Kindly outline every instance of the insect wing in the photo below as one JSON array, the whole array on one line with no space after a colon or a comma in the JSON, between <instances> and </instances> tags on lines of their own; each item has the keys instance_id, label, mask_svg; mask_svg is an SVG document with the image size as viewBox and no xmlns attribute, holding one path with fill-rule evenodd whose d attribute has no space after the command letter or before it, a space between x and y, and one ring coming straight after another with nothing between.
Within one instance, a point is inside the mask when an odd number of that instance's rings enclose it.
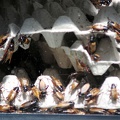
<instances>
[{"instance_id":1,"label":"insect wing","mask_svg":"<svg viewBox=\"0 0 120 120\"><path fill-rule=\"evenodd\" d=\"M81 94L83 94L87 92L90 87L90 85L91 84L87 83L86 84L82 86L81 90Z\"/></svg>"}]
</instances>

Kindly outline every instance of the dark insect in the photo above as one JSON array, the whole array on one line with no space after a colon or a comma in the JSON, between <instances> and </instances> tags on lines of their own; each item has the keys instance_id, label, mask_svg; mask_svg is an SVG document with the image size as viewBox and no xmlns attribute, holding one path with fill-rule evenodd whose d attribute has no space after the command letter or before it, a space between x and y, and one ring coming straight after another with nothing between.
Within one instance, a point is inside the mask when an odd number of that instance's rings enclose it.
<instances>
[{"instance_id":1,"label":"dark insect","mask_svg":"<svg viewBox=\"0 0 120 120\"><path fill-rule=\"evenodd\" d=\"M21 35L19 39L18 40L21 44L22 45L24 46L24 44L29 44L30 42L30 41L26 35Z\"/></svg>"},{"instance_id":2,"label":"dark insect","mask_svg":"<svg viewBox=\"0 0 120 120\"><path fill-rule=\"evenodd\" d=\"M32 105L36 104L37 101L35 100L30 100L32 101L28 101L24 103L20 106L20 109L28 108Z\"/></svg>"},{"instance_id":3,"label":"dark insect","mask_svg":"<svg viewBox=\"0 0 120 120\"><path fill-rule=\"evenodd\" d=\"M100 5L104 5L109 6L109 4L113 1L111 0L98 0L100 1Z\"/></svg>"}]
</instances>

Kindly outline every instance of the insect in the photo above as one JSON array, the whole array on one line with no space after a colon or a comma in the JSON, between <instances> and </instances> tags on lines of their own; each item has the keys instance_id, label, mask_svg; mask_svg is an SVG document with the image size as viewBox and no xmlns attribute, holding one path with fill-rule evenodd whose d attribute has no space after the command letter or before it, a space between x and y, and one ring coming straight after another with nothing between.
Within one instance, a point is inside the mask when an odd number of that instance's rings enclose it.
<instances>
[{"instance_id":1,"label":"insect","mask_svg":"<svg viewBox=\"0 0 120 120\"><path fill-rule=\"evenodd\" d=\"M112 102L116 102L118 98L119 93L117 91L116 86L117 85L113 84L112 83L110 93L110 97L112 101Z\"/></svg>"},{"instance_id":2,"label":"insect","mask_svg":"<svg viewBox=\"0 0 120 120\"><path fill-rule=\"evenodd\" d=\"M80 72L87 72L85 71L89 72L90 71L88 66L80 60L78 59L76 59L76 64L79 71Z\"/></svg>"},{"instance_id":3,"label":"insect","mask_svg":"<svg viewBox=\"0 0 120 120\"><path fill-rule=\"evenodd\" d=\"M39 83L40 96L40 98L45 98L47 93L47 91L46 91L48 87L45 82L41 79Z\"/></svg>"},{"instance_id":4,"label":"insect","mask_svg":"<svg viewBox=\"0 0 120 120\"><path fill-rule=\"evenodd\" d=\"M32 83L31 88L32 92L35 97L40 101L40 93L41 93L37 87L33 84Z\"/></svg>"},{"instance_id":5,"label":"insect","mask_svg":"<svg viewBox=\"0 0 120 120\"><path fill-rule=\"evenodd\" d=\"M98 62L100 59L100 55L98 54L95 54L91 55L92 60L96 62Z\"/></svg>"},{"instance_id":6,"label":"insect","mask_svg":"<svg viewBox=\"0 0 120 120\"><path fill-rule=\"evenodd\" d=\"M56 89L54 89L53 92L56 97L61 101L64 100L64 96L62 92L61 92Z\"/></svg>"},{"instance_id":7,"label":"insect","mask_svg":"<svg viewBox=\"0 0 120 120\"><path fill-rule=\"evenodd\" d=\"M70 86L71 91L73 91L79 86L80 82L79 81L75 79L71 85Z\"/></svg>"},{"instance_id":8,"label":"insect","mask_svg":"<svg viewBox=\"0 0 120 120\"><path fill-rule=\"evenodd\" d=\"M63 91L63 86L60 80L56 78L53 76L51 76L53 85L61 92Z\"/></svg>"},{"instance_id":9,"label":"insect","mask_svg":"<svg viewBox=\"0 0 120 120\"><path fill-rule=\"evenodd\" d=\"M9 45L7 50L3 58L4 60L5 58L4 62L6 63L8 60L10 64L12 57L12 56L14 52L14 42L12 38L10 45L9 43Z\"/></svg>"},{"instance_id":10,"label":"insect","mask_svg":"<svg viewBox=\"0 0 120 120\"><path fill-rule=\"evenodd\" d=\"M106 112L108 112L108 114L116 114L117 110L118 109L110 109Z\"/></svg>"},{"instance_id":11,"label":"insect","mask_svg":"<svg viewBox=\"0 0 120 120\"><path fill-rule=\"evenodd\" d=\"M89 100L94 97L98 96L100 92L100 89L98 88L94 88L91 90L90 91L85 97L85 100Z\"/></svg>"},{"instance_id":12,"label":"insect","mask_svg":"<svg viewBox=\"0 0 120 120\"><path fill-rule=\"evenodd\" d=\"M110 30L115 31L116 31L120 32L120 24L117 23L112 21L108 18L108 21L107 26Z\"/></svg>"},{"instance_id":13,"label":"insect","mask_svg":"<svg viewBox=\"0 0 120 120\"><path fill-rule=\"evenodd\" d=\"M87 83L83 85L78 95L80 97L84 97L89 89L90 89L90 85L91 84Z\"/></svg>"},{"instance_id":14,"label":"insect","mask_svg":"<svg viewBox=\"0 0 120 120\"><path fill-rule=\"evenodd\" d=\"M9 35L8 33L7 35L3 36L5 35L1 35L0 38L0 47L6 42Z\"/></svg>"},{"instance_id":15,"label":"insect","mask_svg":"<svg viewBox=\"0 0 120 120\"><path fill-rule=\"evenodd\" d=\"M109 6L109 4L113 1L111 0L98 0L100 1L100 5L104 5Z\"/></svg>"},{"instance_id":16,"label":"insect","mask_svg":"<svg viewBox=\"0 0 120 120\"><path fill-rule=\"evenodd\" d=\"M87 93L85 97L86 105L91 105L96 103L97 102L97 98L100 93L100 89L96 88L92 88L94 89L90 90L88 94Z\"/></svg>"},{"instance_id":17,"label":"insect","mask_svg":"<svg viewBox=\"0 0 120 120\"><path fill-rule=\"evenodd\" d=\"M10 111L11 106L7 104L8 105L0 105L0 112L5 112Z\"/></svg>"},{"instance_id":18,"label":"insect","mask_svg":"<svg viewBox=\"0 0 120 120\"><path fill-rule=\"evenodd\" d=\"M113 1L111 0L91 0L91 1L95 6L99 8L100 6L104 5L105 6L109 6L109 4Z\"/></svg>"},{"instance_id":19,"label":"insect","mask_svg":"<svg viewBox=\"0 0 120 120\"><path fill-rule=\"evenodd\" d=\"M21 78L19 79L21 86L22 87L24 92L27 92L29 89L30 82L29 79L25 78Z\"/></svg>"},{"instance_id":20,"label":"insect","mask_svg":"<svg viewBox=\"0 0 120 120\"><path fill-rule=\"evenodd\" d=\"M97 42L96 38L94 34L92 34L91 36L90 34L89 42L87 46L84 48L89 52L87 53L92 54L96 51L97 47Z\"/></svg>"},{"instance_id":21,"label":"insect","mask_svg":"<svg viewBox=\"0 0 120 120\"><path fill-rule=\"evenodd\" d=\"M91 113L96 113L101 114L105 113L105 110L101 108L90 108L89 111Z\"/></svg>"},{"instance_id":22,"label":"insect","mask_svg":"<svg viewBox=\"0 0 120 120\"><path fill-rule=\"evenodd\" d=\"M70 108L68 109L63 111L63 113L74 114L85 115L85 112L82 110L81 110L74 108Z\"/></svg>"},{"instance_id":23,"label":"insect","mask_svg":"<svg viewBox=\"0 0 120 120\"><path fill-rule=\"evenodd\" d=\"M16 97L19 91L19 87L14 87L13 90L12 89L8 95L7 100L8 104L9 103L13 101Z\"/></svg>"},{"instance_id":24,"label":"insect","mask_svg":"<svg viewBox=\"0 0 120 120\"><path fill-rule=\"evenodd\" d=\"M97 24L97 23L89 27L93 29L93 31L101 31L106 32L108 30L108 26L105 26L101 24Z\"/></svg>"},{"instance_id":25,"label":"insect","mask_svg":"<svg viewBox=\"0 0 120 120\"><path fill-rule=\"evenodd\" d=\"M85 107L87 105L88 106L96 104L97 100L97 96L93 97L91 99L87 100L86 99Z\"/></svg>"},{"instance_id":26,"label":"insect","mask_svg":"<svg viewBox=\"0 0 120 120\"><path fill-rule=\"evenodd\" d=\"M73 108L74 104L75 103L71 101L67 102L61 101L63 102L61 102L57 105L56 106L57 108L61 108L65 109L69 108Z\"/></svg>"},{"instance_id":27,"label":"insect","mask_svg":"<svg viewBox=\"0 0 120 120\"><path fill-rule=\"evenodd\" d=\"M27 36L26 38L26 35L20 35L20 38L18 40L21 44L22 45L24 46L24 44L29 44L30 42L30 41Z\"/></svg>"},{"instance_id":28,"label":"insect","mask_svg":"<svg viewBox=\"0 0 120 120\"><path fill-rule=\"evenodd\" d=\"M115 38L118 43L120 43L120 31L119 33L116 29L115 31L116 33L116 37Z\"/></svg>"},{"instance_id":29,"label":"insect","mask_svg":"<svg viewBox=\"0 0 120 120\"><path fill-rule=\"evenodd\" d=\"M74 104L74 102L68 101L70 102L65 102L63 101L59 103L55 106L50 108L49 111L52 112L56 113L60 112L64 112L62 111L70 108L73 108Z\"/></svg>"},{"instance_id":30,"label":"insect","mask_svg":"<svg viewBox=\"0 0 120 120\"><path fill-rule=\"evenodd\" d=\"M32 101L28 101L24 103L20 106L20 109L28 107L34 104L36 104L37 101L35 100L30 100Z\"/></svg>"}]
</instances>

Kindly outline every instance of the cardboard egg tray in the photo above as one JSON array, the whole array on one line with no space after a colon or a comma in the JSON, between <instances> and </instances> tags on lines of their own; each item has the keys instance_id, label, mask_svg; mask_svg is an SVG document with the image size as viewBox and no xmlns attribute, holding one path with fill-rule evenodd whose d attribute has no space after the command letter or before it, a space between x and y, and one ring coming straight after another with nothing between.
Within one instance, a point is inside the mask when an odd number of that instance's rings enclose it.
<instances>
[{"instance_id":1,"label":"cardboard egg tray","mask_svg":"<svg viewBox=\"0 0 120 120\"><path fill-rule=\"evenodd\" d=\"M10 34L7 40L2 48L0 48L0 60L2 61L7 50L11 40L14 40L15 46L14 52L16 52L19 46L26 50L30 48L30 43L22 45L18 42L20 35L25 35L30 38L29 40L38 41L41 34L44 38L46 43L43 46L43 52L47 49L51 51L56 61L58 66L63 69L66 69L74 67L75 71L80 72L76 63L76 59L78 59L85 63L90 69L90 70L94 76L100 76L104 74L112 66L110 65L115 64L119 66L120 62L120 58L119 51L120 47L119 42L116 41L116 32L109 29L106 31L95 31L90 27L95 24L99 24L103 26L107 26L109 19L119 24L120 24L120 19L119 15L120 13L119 8L120 4L119 0L113 0L108 6L100 5L99 7L94 5L92 0L65 0L63 1L59 0L53 1L55 0L49 0L43 4L43 1L32 1L33 10L32 14L28 14L25 8L27 4L25 1L25 5L20 1L20 12L22 24L17 24L17 22L11 19L11 18L8 14L9 22L8 20L9 34ZM110 109L119 109L120 104L118 99L116 106L109 99L110 94L109 90L111 85L114 84L117 86L117 92L119 92L119 84L120 86L119 79L120 79L119 74L119 69L117 74L112 75L106 79L100 88L101 92L98 99L97 104L91 107L96 107ZM100 36L100 41L94 54L100 55L100 60L94 61L91 57L89 53L85 48L89 42L89 38L93 33L96 37ZM43 116L46 120L50 117L52 119L56 119L55 117L59 118L59 120L61 116L65 120L67 116L69 120L72 116L76 119L78 119L78 116L72 115L57 115L59 114L51 115L47 115L41 114L41 120ZM99 116L84 115L86 116L81 116L81 119L87 119L89 116L89 119L101 119L105 118L109 120L109 116L105 117ZM73 100L73 96L77 94L77 93L68 97L69 91L66 86L65 99ZM75 104L76 108L84 108L84 104L79 104L78 99L79 98L75 98ZM35 119L37 120L39 115L37 113L29 116L23 114L26 118L27 119L32 119L35 114ZM72 40L72 37L66 40L65 38L66 34L69 36L73 33L77 40ZM46 58L43 54L44 61L52 61L50 56ZM94 18L94 20L90 20L90 17ZM3 118L6 114L1 114ZM69 41L73 44L68 45ZM9 113L8 116L13 117ZM19 118L17 114L17 117L12 119ZM110 69L110 73L112 70ZM68 87L70 83L69 82ZM112 119L113 115L112 117L110 119ZM15 13L10 13L13 14ZM42 40L41 43L42 45ZM118 118L113 118L116 119Z\"/></svg>"}]
</instances>

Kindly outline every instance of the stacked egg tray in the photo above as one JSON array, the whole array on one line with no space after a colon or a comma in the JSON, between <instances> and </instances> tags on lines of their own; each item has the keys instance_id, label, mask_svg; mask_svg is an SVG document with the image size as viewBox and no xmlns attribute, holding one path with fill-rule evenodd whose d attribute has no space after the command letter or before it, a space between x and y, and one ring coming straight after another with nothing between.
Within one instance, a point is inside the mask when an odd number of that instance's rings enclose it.
<instances>
[{"instance_id":1,"label":"stacked egg tray","mask_svg":"<svg viewBox=\"0 0 120 120\"><path fill-rule=\"evenodd\" d=\"M0 111L5 114L6 112L9 117L11 114L21 113L24 117L24 113L36 113L36 116L41 115L41 120L46 114L49 116L44 119L55 116L63 116L63 119L66 119L64 115L81 115L81 118L85 119L91 114L116 115L120 115L120 70L119 66L120 62L120 54L119 56L120 48L120 13L119 8L120 4L119 0L55 0L42 1L32 0L23 2L19 0L17 2L13 1L2 1L1 11L5 9L5 14L0 16L1 21L0 51L0 61L4 64L10 65L13 60L14 54L18 51L20 47L26 51L32 47L33 43L37 46L37 50L45 64L51 65L51 68L46 68L36 79L32 80L30 79L28 73L24 69L14 68L9 75L5 75L1 81L0 93L1 97L0 104ZM64 70L72 69L72 72L67 73L67 78L62 79L59 72L62 68L62 74L65 75ZM36 51L35 45L33 51ZM10 8L6 7L10 4ZM36 60L39 55L36 55ZM97 116L93 116L98 119ZM101 116L99 119L103 119Z\"/></svg>"}]
</instances>

